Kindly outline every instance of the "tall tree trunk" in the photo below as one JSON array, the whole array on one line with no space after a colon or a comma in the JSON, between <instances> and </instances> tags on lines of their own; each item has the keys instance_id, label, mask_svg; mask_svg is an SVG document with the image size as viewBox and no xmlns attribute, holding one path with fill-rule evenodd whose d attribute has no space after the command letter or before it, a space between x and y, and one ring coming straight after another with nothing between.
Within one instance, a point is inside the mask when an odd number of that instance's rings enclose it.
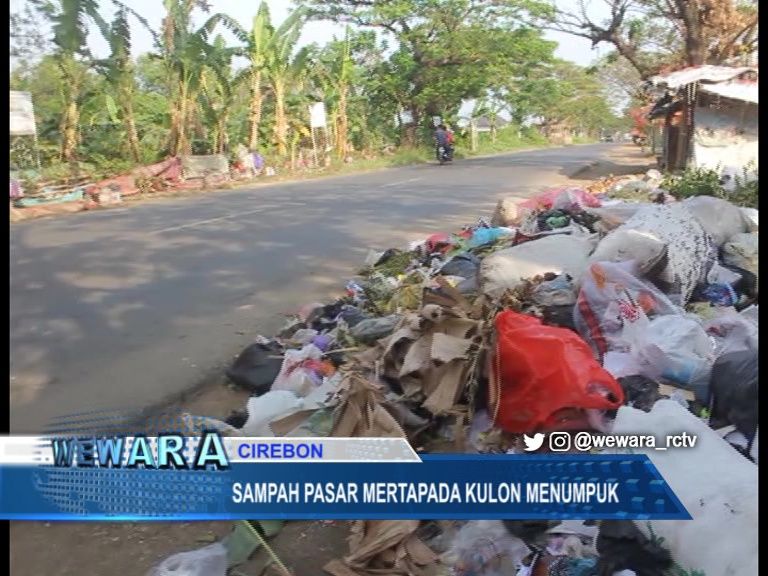
<instances>
[{"instance_id":1,"label":"tall tree trunk","mask_svg":"<svg viewBox=\"0 0 768 576\"><path fill-rule=\"evenodd\" d=\"M71 162L76 160L76 154L79 114L78 106L74 94L70 94L68 100L62 120L61 127L62 138L61 153L61 159L66 162Z\"/></svg>"},{"instance_id":2,"label":"tall tree trunk","mask_svg":"<svg viewBox=\"0 0 768 576\"><path fill-rule=\"evenodd\" d=\"M251 79L250 93L249 122L249 133L248 146L251 151L257 151L259 143L259 126L261 121L262 111L262 104L263 98L261 86L261 72L259 71L252 74Z\"/></svg>"},{"instance_id":3,"label":"tall tree trunk","mask_svg":"<svg viewBox=\"0 0 768 576\"><path fill-rule=\"evenodd\" d=\"M282 82L276 80L273 85L275 98L275 137L278 155L284 157L287 153L287 120L285 110L285 88Z\"/></svg>"},{"instance_id":4,"label":"tall tree trunk","mask_svg":"<svg viewBox=\"0 0 768 576\"><path fill-rule=\"evenodd\" d=\"M347 158L348 142L348 126L347 103L347 86L342 86L339 93L338 112L337 122L336 124L337 128L335 137L338 154L340 159L343 161Z\"/></svg>"},{"instance_id":5,"label":"tall tree trunk","mask_svg":"<svg viewBox=\"0 0 768 576\"><path fill-rule=\"evenodd\" d=\"M706 60L706 47L703 36L703 27L700 15L700 3L695 0L676 0L677 8L685 26L685 31L684 40L686 52L687 64L690 66L698 66L704 64Z\"/></svg>"},{"instance_id":6,"label":"tall tree trunk","mask_svg":"<svg viewBox=\"0 0 768 576\"><path fill-rule=\"evenodd\" d=\"M71 162L76 161L76 152L78 140L78 128L80 113L78 105L78 99L80 88L80 77L76 68L76 63L72 58L68 58L60 63L62 90L64 97L64 111L60 122L61 144L60 156L62 161Z\"/></svg>"},{"instance_id":7,"label":"tall tree trunk","mask_svg":"<svg viewBox=\"0 0 768 576\"><path fill-rule=\"evenodd\" d=\"M132 95L128 92L124 92L122 99L122 104L123 122L127 135L129 152L133 160L137 163L141 163L141 156L138 135L136 127L132 102Z\"/></svg>"}]
</instances>

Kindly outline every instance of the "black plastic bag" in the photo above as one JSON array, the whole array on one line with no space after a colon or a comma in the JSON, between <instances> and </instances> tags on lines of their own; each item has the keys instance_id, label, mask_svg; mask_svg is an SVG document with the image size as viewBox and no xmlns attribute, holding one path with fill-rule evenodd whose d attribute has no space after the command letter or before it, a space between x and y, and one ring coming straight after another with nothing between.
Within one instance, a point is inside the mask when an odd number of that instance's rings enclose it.
<instances>
[{"instance_id":1,"label":"black plastic bag","mask_svg":"<svg viewBox=\"0 0 768 576\"><path fill-rule=\"evenodd\" d=\"M273 342L268 344L255 343L250 345L243 350L226 373L229 380L237 386L251 391L254 395L258 396L269 391L282 366L282 359L273 357L282 353L280 346Z\"/></svg>"}]
</instances>

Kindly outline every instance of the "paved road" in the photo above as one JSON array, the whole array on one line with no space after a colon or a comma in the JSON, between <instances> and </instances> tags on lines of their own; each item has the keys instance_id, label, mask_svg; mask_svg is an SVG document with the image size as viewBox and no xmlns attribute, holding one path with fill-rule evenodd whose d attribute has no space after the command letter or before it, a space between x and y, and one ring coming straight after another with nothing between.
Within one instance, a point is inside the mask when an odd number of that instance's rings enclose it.
<instances>
[{"instance_id":1,"label":"paved road","mask_svg":"<svg viewBox=\"0 0 768 576\"><path fill-rule=\"evenodd\" d=\"M257 333L270 334L282 325L282 314L296 310L301 304L339 294L345 280L358 269L369 248L397 246L435 231L448 230L490 213L498 198L508 194L528 195L546 186L565 182L569 173L610 150L612 145L587 145L460 161L450 166L422 165L358 175L215 193L205 197L159 200L125 208L22 223L11 226L11 430L15 433L35 433L54 417L102 407L154 405L198 383L229 361Z\"/></svg>"}]
</instances>

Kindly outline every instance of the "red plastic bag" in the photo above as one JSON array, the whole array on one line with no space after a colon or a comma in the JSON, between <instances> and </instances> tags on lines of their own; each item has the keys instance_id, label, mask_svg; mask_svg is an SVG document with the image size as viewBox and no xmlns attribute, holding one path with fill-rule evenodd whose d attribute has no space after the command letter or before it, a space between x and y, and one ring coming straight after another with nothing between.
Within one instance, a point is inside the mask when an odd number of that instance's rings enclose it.
<instances>
[{"instance_id":1,"label":"red plastic bag","mask_svg":"<svg viewBox=\"0 0 768 576\"><path fill-rule=\"evenodd\" d=\"M496 425L511 433L528 433L572 427L562 423L568 415L581 414L580 423L586 422L583 411L588 409L613 410L624 404L624 395L620 384L594 359L590 346L571 330L543 325L538 318L506 310L496 316L496 349L492 359L490 404Z\"/></svg>"},{"instance_id":2,"label":"red plastic bag","mask_svg":"<svg viewBox=\"0 0 768 576\"><path fill-rule=\"evenodd\" d=\"M566 209L573 206L577 206L581 208L599 208L601 204L600 200L593 195L579 188L567 187L550 189L541 193L531 199L519 204L521 208L533 210L548 210L553 208Z\"/></svg>"}]
</instances>

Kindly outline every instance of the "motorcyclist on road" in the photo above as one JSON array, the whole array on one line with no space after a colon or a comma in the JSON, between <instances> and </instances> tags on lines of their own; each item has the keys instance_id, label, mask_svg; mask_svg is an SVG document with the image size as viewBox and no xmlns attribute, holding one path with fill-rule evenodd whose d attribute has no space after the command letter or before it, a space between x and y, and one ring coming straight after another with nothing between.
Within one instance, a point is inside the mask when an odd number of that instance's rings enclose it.
<instances>
[{"instance_id":1,"label":"motorcyclist on road","mask_svg":"<svg viewBox=\"0 0 768 576\"><path fill-rule=\"evenodd\" d=\"M449 132L444 124L439 124L436 129L434 136L438 152L441 147L445 149L446 155L450 158L452 155L452 149L453 135Z\"/></svg>"}]
</instances>

